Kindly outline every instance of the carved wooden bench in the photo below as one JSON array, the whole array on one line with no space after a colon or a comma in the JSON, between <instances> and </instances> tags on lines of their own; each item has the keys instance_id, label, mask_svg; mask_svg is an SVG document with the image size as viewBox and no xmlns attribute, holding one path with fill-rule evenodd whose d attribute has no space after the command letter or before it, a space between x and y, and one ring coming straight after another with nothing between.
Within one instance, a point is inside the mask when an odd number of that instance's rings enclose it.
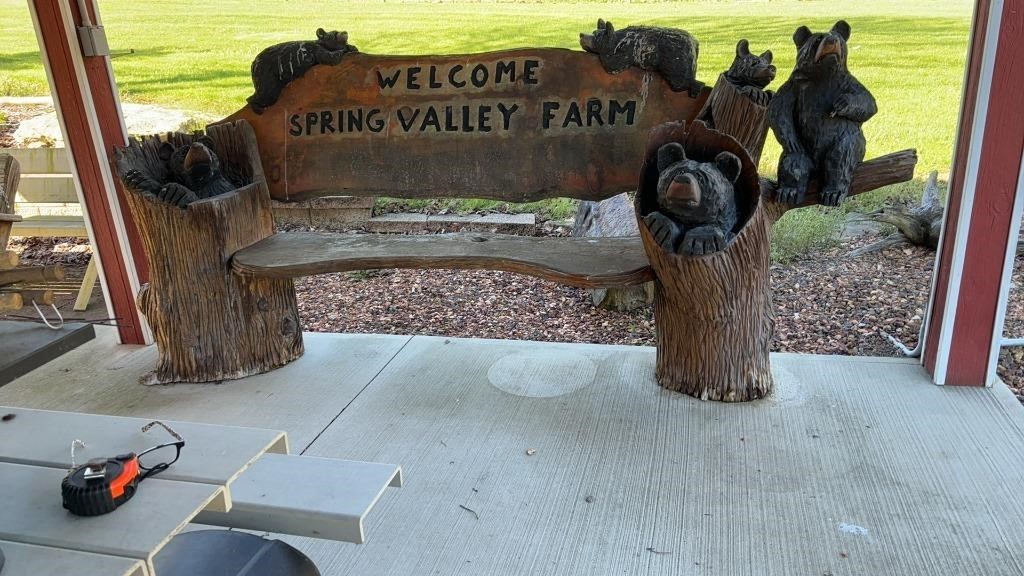
<instances>
[{"instance_id":1,"label":"carved wooden bench","mask_svg":"<svg viewBox=\"0 0 1024 576\"><path fill-rule=\"evenodd\" d=\"M775 183L759 178L756 165L768 130L768 93L738 89L725 73L714 87L676 91L657 73L634 66L608 75L601 59L580 51L538 49L449 57L379 57L344 51L329 65L315 66L286 86L256 91L260 106L248 106L207 130L228 176L242 187L233 192L194 202L184 210L145 194L129 195L153 267L152 282L140 296L140 305L153 326L161 355L153 381L212 381L263 372L302 354L301 331L291 278L317 274L376 268L500 269L585 288L625 286L655 280L659 385L703 398L736 401L763 397L772 388L768 354L774 322L768 271L771 225L789 209L817 203L817 184L812 181L806 202L793 207L774 200ZM333 195L380 195L404 198L485 198L519 202L558 197L596 201L636 189L640 238L540 238L482 234L421 236L274 232L269 200L293 201ZM694 256L665 251L642 219L654 210L658 148L669 142L681 143L688 156L707 163L724 150L738 158L735 240L713 254ZM852 194L911 179L917 155L911 150L863 163L853 176ZM158 180L167 176L155 139L133 143L118 159L123 181L128 168L144 166ZM189 143L190 135L169 135L175 147ZM289 44L274 49L300 49Z\"/></svg>"}]
</instances>

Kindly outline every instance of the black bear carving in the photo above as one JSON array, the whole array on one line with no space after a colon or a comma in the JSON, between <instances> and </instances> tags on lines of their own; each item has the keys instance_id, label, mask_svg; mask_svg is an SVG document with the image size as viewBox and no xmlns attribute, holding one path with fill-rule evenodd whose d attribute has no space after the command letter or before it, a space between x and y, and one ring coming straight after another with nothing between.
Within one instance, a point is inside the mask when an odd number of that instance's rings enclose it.
<instances>
[{"instance_id":1,"label":"black bear carving","mask_svg":"<svg viewBox=\"0 0 1024 576\"><path fill-rule=\"evenodd\" d=\"M820 204L838 206L848 195L855 167L864 159L866 145L861 125L877 112L876 102L871 94L847 69L848 41L851 30L846 21L838 21L828 33L812 33L805 25L798 28L792 37L798 49L796 65L791 76L779 89L769 105L769 123L783 149L778 168L779 187L777 201L794 205L804 201L809 180L814 176L821 183Z\"/></svg>"},{"instance_id":2,"label":"black bear carving","mask_svg":"<svg viewBox=\"0 0 1024 576\"><path fill-rule=\"evenodd\" d=\"M123 180L129 187L151 195L162 201L178 207L183 208L198 200L213 197L233 190L238 187L223 174L218 157L214 151L214 142L208 136L199 136L192 143L176 147L165 141L158 149L159 157L166 163L168 180L165 184L158 182L137 169L132 169L125 172Z\"/></svg>"},{"instance_id":3,"label":"black bear carving","mask_svg":"<svg viewBox=\"0 0 1024 576\"><path fill-rule=\"evenodd\" d=\"M646 71L658 71L674 91L688 90L691 96L696 96L704 85L695 79L699 49L698 41L686 31L677 29L641 26L631 26L617 32L611 23L603 20L598 21L596 30L591 34L580 33L580 44L585 51L597 54L605 70L612 74L617 74L634 65Z\"/></svg>"},{"instance_id":4,"label":"black bear carving","mask_svg":"<svg viewBox=\"0 0 1024 576\"><path fill-rule=\"evenodd\" d=\"M734 185L741 171L741 159L731 152L720 152L711 163L688 159L682 144L670 142L660 147L657 154L658 179L657 190L657 210L645 215L645 222L655 240L668 252L695 255L707 255L725 249L733 238L738 216Z\"/></svg>"},{"instance_id":5,"label":"black bear carving","mask_svg":"<svg viewBox=\"0 0 1024 576\"><path fill-rule=\"evenodd\" d=\"M259 114L277 101L283 88L290 82L306 73L309 69L318 64L337 65L346 53L358 52L356 47L348 44L348 32L327 32L321 28L316 31L317 41L294 41L281 43L268 47L258 54L254 60L251 69L254 92L247 100L254 111Z\"/></svg>"},{"instance_id":6,"label":"black bear carving","mask_svg":"<svg viewBox=\"0 0 1024 576\"><path fill-rule=\"evenodd\" d=\"M770 50L766 51L759 55L751 54L747 39L742 39L737 44L735 57L730 67L725 73L725 77L732 85L758 103L766 103L771 96L771 92L764 89L776 78L776 68L772 63L773 55Z\"/></svg>"}]
</instances>

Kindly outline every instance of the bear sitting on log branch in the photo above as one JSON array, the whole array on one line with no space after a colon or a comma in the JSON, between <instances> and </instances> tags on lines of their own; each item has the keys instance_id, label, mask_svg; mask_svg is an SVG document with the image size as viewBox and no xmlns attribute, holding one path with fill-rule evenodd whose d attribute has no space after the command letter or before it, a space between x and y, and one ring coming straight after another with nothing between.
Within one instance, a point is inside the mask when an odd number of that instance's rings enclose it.
<instances>
[{"instance_id":1,"label":"bear sitting on log branch","mask_svg":"<svg viewBox=\"0 0 1024 576\"><path fill-rule=\"evenodd\" d=\"M813 176L821 181L820 204L837 207L848 195L854 170L865 156L866 143L861 126L878 111L873 96L847 69L848 41L851 32L850 25L840 19L828 33L813 33L805 26L799 27L792 38L798 49L796 65L788 81L781 86L769 106L769 122L783 149L778 168L778 201L793 205L801 204L806 196L809 179Z\"/></svg>"}]
</instances>

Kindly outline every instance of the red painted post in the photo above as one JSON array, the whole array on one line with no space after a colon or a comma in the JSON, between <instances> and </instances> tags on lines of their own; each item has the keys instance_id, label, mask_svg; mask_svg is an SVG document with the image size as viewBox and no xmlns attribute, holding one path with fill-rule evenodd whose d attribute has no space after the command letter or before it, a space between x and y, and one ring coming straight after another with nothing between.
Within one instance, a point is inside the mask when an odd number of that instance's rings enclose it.
<instances>
[{"instance_id":1,"label":"red painted post","mask_svg":"<svg viewBox=\"0 0 1024 576\"><path fill-rule=\"evenodd\" d=\"M105 151L109 154L116 147L124 146L126 142L126 134L109 55L83 56L87 80L98 119ZM120 215L124 223L135 267L141 284L149 281L149 266L139 233L126 200L119 179L113 178L120 209ZM89 21L97 26L101 24L99 12L94 0L81 0L80 5L89 11ZM72 8L72 15L77 26L83 24L80 12Z\"/></svg>"},{"instance_id":2,"label":"red painted post","mask_svg":"<svg viewBox=\"0 0 1024 576\"><path fill-rule=\"evenodd\" d=\"M934 375L938 354L938 340L946 303L955 237L957 232L960 208L963 199L964 181L980 81L990 6L990 0L977 0L973 19L971 41L965 74L963 97L947 197L947 211L944 222L942 242L938 255L931 304L928 315L923 354L923 363L930 374Z\"/></svg>"},{"instance_id":3,"label":"red painted post","mask_svg":"<svg viewBox=\"0 0 1024 576\"><path fill-rule=\"evenodd\" d=\"M997 323L1006 258L1014 222L1014 206L1024 154L1024 110L1019 101L1020 86L1024 86L1024 0L1004 0L1001 13L990 14L990 25L976 30L973 42L975 50L981 42L980 74L973 87L969 84L962 119L973 118L978 107L984 107L983 125L969 126L961 132L954 182L958 188L951 190L947 227L936 277L936 290L926 345L925 365L940 384L985 386L994 375L989 373L990 356L999 343L1001 331Z\"/></svg>"},{"instance_id":4,"label":"red painted post","mask_svg":"<svg viewBox=\"0 0 1024 576\"><path fill-rule=\"evenodd\" d=\"M147 332L136 306L134 297L138 284L130 249L118 230L120 207L109 201L108 186L113 186L107 152L100 134L83 65L76 60L80 47L71 14L72 8L66 0L29 0L55 104L61 117L67 146L80 188L82 203L89 220L94 248L99 254L107 296L118 323L121 342L127 344L144 344Z\"/></svg>"}]
</instances>

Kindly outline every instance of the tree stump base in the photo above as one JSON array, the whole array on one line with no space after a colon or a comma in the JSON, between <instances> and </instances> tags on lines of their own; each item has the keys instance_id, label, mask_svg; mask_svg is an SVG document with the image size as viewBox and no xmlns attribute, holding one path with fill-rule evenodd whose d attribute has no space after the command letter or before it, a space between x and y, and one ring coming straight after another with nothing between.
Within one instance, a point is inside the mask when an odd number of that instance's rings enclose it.
<instances>
[{"instance_id":1,"label":"tree stump base","mask_svg":"<svg viewBox=\"0 0 1024 576\"><path fill-rule=\"evenodd\" d=\"M636 210L642 240L656 275L654 309L657 346L656 378L661 387L707 400L734 402L762 398L772 390L769 352L774 326L769 270L770 262L770 231L773 220L766 214L756 167L742 145L728 135L708 129L699 121L687 127L680 123L668 124L652 133L636 199ZM642 217L656 209L657 149L669 142L678 142L684 146L688 157L708 162L720 151L728 151L740 157L742 168L735 187L742 228L734 241L723 251L704 256L694 256L666 252L654 239Z\"/></svg>"},{"instance_id":2,"label":"tree stump base","mask_svg":"<svg viewBox=\"0 0 1024 576\"><path fill-rule=\"evenodd\" d=\"M659 386L703 399L731 402L748 401L766 397L773 388L769 352L774 329L774 313L769 271L772 226L788 210L818 204L819 183L811 180L805 202L791 206L775 201L776 182L759 178L753 161L742 144L729 135L710 129L699 121L687 126L677 122L666 124L651 132L635 205L641 237L656 276L654 309L657 346L656 376ZM668 142L682 143L689 157L706 162L723 150L739 156L743 167L735 186L741 224L734 240L721 252L702 256L668 253L655 241L643 218L656 208L657 150ZM915 150L903 150L859 164L854 173L850 196L911 179L917 159Z\"/></svg>"},{"instance_id":3,"label":"tree stump base","mask_svg":"<svg viewBox=\"0 0 1024 576\"><path fill-rule=\"evenodd\" d=\"M151 269L150 281L139 293L138 304L153 330L160 357L154 372L145 379L146 384L215 382L263 373L285 364L303 355L303 342L295 292L292 280L247 278L232 274L229 260L234 253L274 233L270 199L260 161L254 133L249 125L243 121L208 128L226 176L243 186L231 192L189 204L184 210L125 184L128 202L138 226ZM131 139L128 147L118 151L117 164L124 185L124 173L133 168L160 182L167 181L166 166L157 153L161 139L149 138L142 141ZM169 134L166 139L177 147L191 142L192 135Z\"/></svg>"}]
</instances>

